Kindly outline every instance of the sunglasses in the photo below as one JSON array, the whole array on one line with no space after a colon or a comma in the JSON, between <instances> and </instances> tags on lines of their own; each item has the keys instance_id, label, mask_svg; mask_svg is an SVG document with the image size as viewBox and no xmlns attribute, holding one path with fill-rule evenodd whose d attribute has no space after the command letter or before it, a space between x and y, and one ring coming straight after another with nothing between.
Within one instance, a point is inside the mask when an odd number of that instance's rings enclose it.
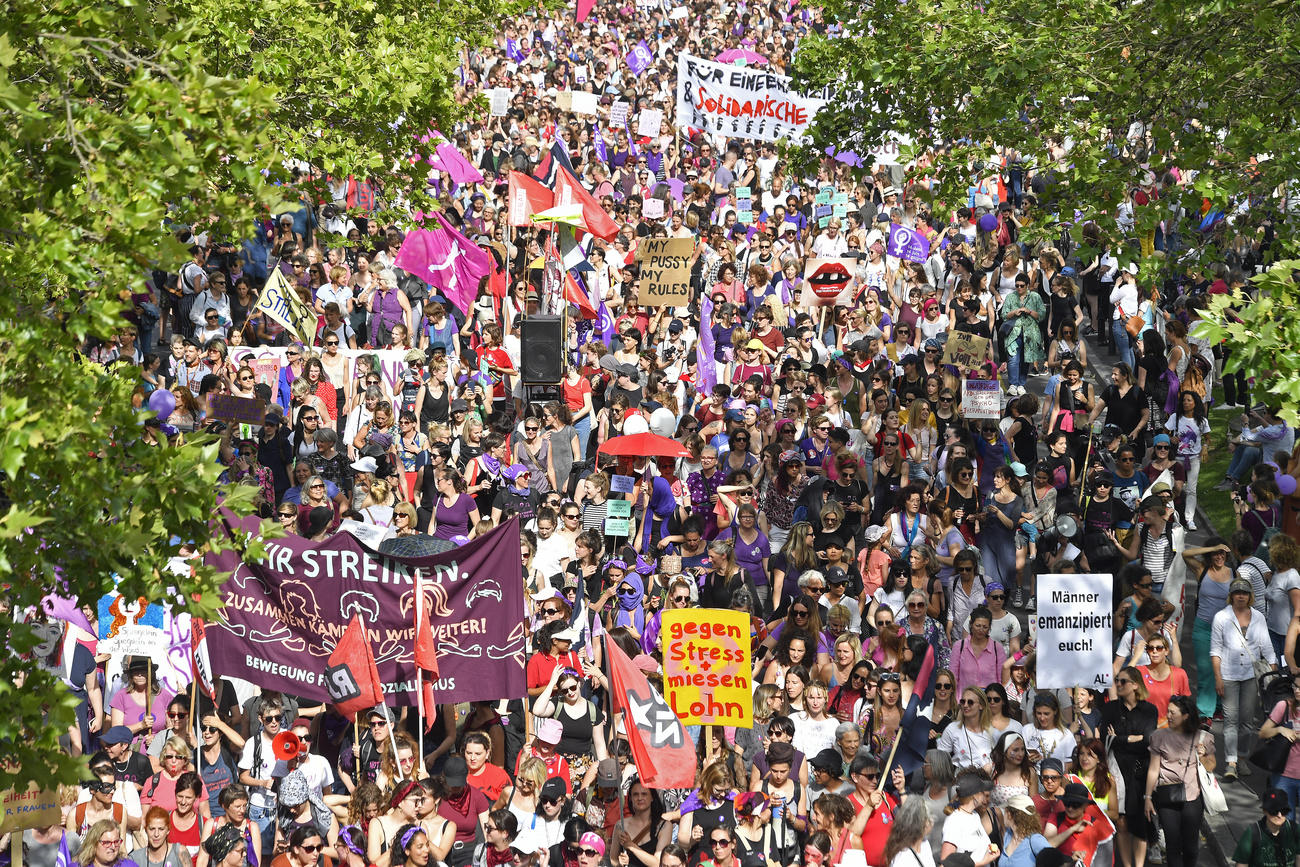
<instances>
[{"instance_id":1,"label":"sunglasses","mask_svg":"<svg viewBox=\"0 0 1300 867\"><path fill-rule=\"evenodd\" d=\"M711 845L714 847L719 847L726 848L732 846L732 841L729 839L711 839Z\"/></svg>"},{"instance_id":2,"label":"sunglasses","mask_svg":"<svg viewBox=\"0 0 1300 867\"><path fill-rule=\"evenodd\" d=\"M978 700L972 699L959 699L959 704L963 706L974 706L979 704Z\"/></svg>"},{"instance_id":3,"label":"sunglasses","mask_svg":"<svg viewBox=\"0 0 1300 867\"><path fill-rule=\"evenodd\" d=\"M210 726L202 726L201 730L203 734L214 734L219 731L216 727Z\"/></svg>"},{"instance_id":4,"label":"sunglasses","mask_svg":"<svg viewBox=\"0 0 1300 867\"><path fill-rule=\"evenodd\" d=\"M1117 686L1120 685L1127 685L1133 683L1131 680L1124 678L1117 678L1115 682Z\"/></svg>"},{"instance_id":5,"label":"sunglasses","mask_svg":"<svg viewBox=\"0 0 1300 867\"><path fill-rule=\"evenodd\" d=\"M953 688L953 684L949 683L939 683L935 685L935 691L942 690L950 690Z\"/></svg>"},{"instance_id":6,"label":"sunglasses","mask_svg":"<svg viewBox=\"0 0 1300 867\"><path fill-rule=\"evenodd\" d=\"M1006 594L989 594L987 598L991 600L1002 600L1006 598Z\"/></svg>"},{"instance_id":7,"label":"sunglasses","mask_svg":"<svg viewBox=\"0 0 1300 867\"><path fill-rule=\"evenodd\" d=\"M1055 774L1040 774L1040 779L1044 782L1053 782L1061 780L1063 778L1059 775Z\"/></svg>"},{"instance_id":8,"label":"sunglasses","mask_svg":"<svg viewBox=\"0 0 1300 867\"><path fill-rule=\"evenodd\" d=\"M280 518L295 518L297 517L295 512L284 511L286 512L278 512Z\"/></svg>"},{"instance_id":9,"label":"sunglasses","mask_svg":"<svg viewBox=\"0 0 1300 867\"><path fill-rule=\"evenodd\" d=\"M187 711L181 711L177 712L167 712L167 718L172 719L182 719L188 717L189 715Z\"/></svg>"},{"instance_id":10,"label":"sunglasses","mask_svg":"<svg viewBox=\"0 0 1300 867\"><path fill-rule=\"evenodd\" d=\"M893 621L885 620L881 620L875 622L877 629L882 629L893 625Z\"/></svg>"},{"instance_id":11,"label":"sunglasses","mask_svg":"<svg viewBox=\"0 0 1300 867\"><path fill-rule=\"evenodd\" d=\"M579 856L588 857L597 857L601 854L596 849L587 847L576 848L575 851Z\"/></svg>"},{"instance_id":12,"label":"sunglasses","mask_svg":"<svg viewBox=\"0 0 1300 867\"><path fill-rule=\"evenodd\" d=\"M792 609L792 615L796 617L807 617L810 613L807 609L801 610Z\"/></svg>"},{"instance_id":13,"label":"sunglasses","mask_svg":"<svg viewBox=\"0 0 1300 867\"><path fill-rule=\"evenodd\" d=\"M184 757L174 754L166 754L161 756L161 759L165 761L172 760L180 760Z\"/></svg>"},{"instance_id":14,"label":"sunglasses","mask_svg":"<svg viewBox=\"0 0 1300 867\"><path fill-rule=\"evenodd\" d=\"M315 844L313 845L303 845L299 847L305 852L310 853L315 853L319 852L323 847L319 844Z\"/></svg>"},{"instance_id":15,"label":"sunglasses","mask_svg":"<svg viewBox=\"0 0 1300 867\"><path fill-rule=\"evenodd\" d=\"M672 601L678 603L689 603L690 599L689 595L684 596L676 596L672 597Z\"/></svg>"},{"instance_id":16,"label":"sunglasses","mask_svg":"<svg viewBox=\"0 0 1300 867\"><path fill-rule=\"evenodd\" d=\"M926 607L926 604L923 602L910 602L906 604L908 609L922 609Z\"/></svg>"},{"instance_id":17,"label":"sunglasses","mask_svg":"<svg viewBox=\"0 0 1300 867\"><path fill-rule=\"evenodd\" d=\"M963 573L972 573L975 571L975 567L971 566L960 566L962 567L957 567L957 571Z\"/></svg>"},{"instance_id":18,"label":"sunglasses","mask_svg":"<svg viewBox=\"0 0 1300 867\"><path fill-rule=\"evenodd\" d=\"M562 799L558 797L544 797L540 799L540 803L544 805L548 805L553 806L559 803Z\"/></svg>"}]
</instances>

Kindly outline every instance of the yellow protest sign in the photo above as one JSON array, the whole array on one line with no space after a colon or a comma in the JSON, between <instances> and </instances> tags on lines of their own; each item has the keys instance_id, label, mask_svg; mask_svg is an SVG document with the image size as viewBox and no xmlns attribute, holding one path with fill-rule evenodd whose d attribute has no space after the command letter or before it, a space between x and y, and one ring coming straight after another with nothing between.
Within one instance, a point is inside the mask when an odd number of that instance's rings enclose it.
<instances>
[{"instance_id":1,"label":"yellow protest sign","mask_svg":"<svg viewBox=\"0 0 1300 867\"><path fill-rule=\"evenodd\" d=\"M62 821L62 813L58 798L57 792L41 790L33 783L26 792L19 792L14 789L4 790L0 795L0 802L3 806L3 815L0 819L0 834L58 824Z\"/></svg>"},{"instance_id":2,"label":"yellow protest sign","mask_svg":"<svg viewBox=\"0 0 1300 867\"><path fill-rule=\"evenodd\" d=\"M749 615L740 611L706 609L664 610L661 626L661 641L663 653L665 697L683 722L689 725L725 725L751 729L753 722L751 634Z\"/></svg>"},{"instance_id":3,"label":"yellow protest sign","mask_svg":"<svg viewBox=\"0 0 1300 867\"><path fill-rule=\"evenodd\" d=\"M302 342L309 346L314 341L318 319L315 313L301 300L296 289L290 285L278 267L273 270L264 287L258 301L257 309L273 319L292 333Z\"/></svg>"}]
</instances>

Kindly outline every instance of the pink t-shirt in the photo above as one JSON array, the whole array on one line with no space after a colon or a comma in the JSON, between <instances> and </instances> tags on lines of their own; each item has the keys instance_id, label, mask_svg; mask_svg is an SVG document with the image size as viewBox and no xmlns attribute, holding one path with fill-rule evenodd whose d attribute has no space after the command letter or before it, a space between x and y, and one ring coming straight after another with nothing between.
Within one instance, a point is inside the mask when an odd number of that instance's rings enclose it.
<instances>
[{"instance_id":1,"label":"pink t-shirt","mask_svg":"<svg viewBox=\"0 0 1300 867\"><path fill-rule=\"evenodd\" d=\"M134 726L142 721L144 714L144 704L133 694L124 688L118 692L110 702L110 709L120 710L123 715L123 725ZM149 740L167 726L166 709L174 695L165 689L155 696L152 703L153 728L147 737L137 736L132 749L139 749L142 745L146 747Z\"/></svg>"},{"instance_id":2,"label":"pink t-shirt","mask_svg":"<svg viewBox=\"0 0 1300 867\"><path fill-rule=\"evenodd\" d=\"M1288 727L1300 730L1300 708L1287 721L1287 702L1279 701L1270 713L1269 718L1275 725ZM1282 775L1291 778L1300 778L1300 743L1293 743Z\"/></svg>"}]
</instances>

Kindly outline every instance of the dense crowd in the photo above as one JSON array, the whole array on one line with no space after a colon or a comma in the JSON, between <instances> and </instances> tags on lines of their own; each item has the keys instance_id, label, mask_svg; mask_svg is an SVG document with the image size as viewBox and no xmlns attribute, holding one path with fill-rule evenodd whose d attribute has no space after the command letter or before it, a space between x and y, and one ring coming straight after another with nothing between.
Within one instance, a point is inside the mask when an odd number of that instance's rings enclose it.
<instances>
[{"instance_id":1,"label":"dense crowd","mask_svg":"<svg viewBox=\"0 0 1300 867\"><path fill-rule=\"evenodd\" d=\"M745 50L780 72L805 33L826 29L817 12L780 3L698 4L685 19L644 4L600 7L581 25L565 10L519 17L490 45L460 57L460 101L507 88L508 104L452 131L427 181L454 227L492 254L492 269L468 306L395 264L415 219L378 219L374 206L401 208L402 192L302 172L329 192L269 221L241 245L182 231L193 260L153 275L118 335L86 345L88 358L133 369L149 442L178 449L198 430L220 434L226 482L256 486L263 518L315 542L358 522L389 536L466 542L519 515L531 642L527 695L438 709L433 735L422 742L414 708L375 707L355 730L329 706L222 677L216 702L164 690L144 658L126 660L121 679L105 680L90 608L79 634L69 622L38 661L57 670L82 705L68 748L89 758L88 782L63 795L65 824L25 831L28 863L54 867L62 846L81 867L224 867L596 865L997 865L1198 862L1202 813L1223 781L1249 775L1252 747L1285 739L1256 832L1232 856L1238 864L1287 864L1299 852L1300 748L1300 681L1258 679L1265 669L1295 670L1300 550L1282 526L1281 500L1295 490L1294 433L1271 403L1251 405L1244 376L1220 376L1225 351L1197 333L1207 296L1240 288L1272 255L1270 240L1165 204L1195 173L1170 163L1133 179L1116 236L1085 224L1080 247L1052 211L1053 173L999 148L971 167L968 201L933 202L930 182L881 151L860 167L827 156L811 177L796 177L770 142L732 139L674 123L676 58ZM610 714L604 647L615 641L655 685L661 677L660 613L693 606L746 611L752 624L754 728L691 731L699 746L697 789L660 791L641 784L620 716ZM1036 688L1036 576L1074 572L1114 576L1113 676L1108 690ZM510 172L546 177L566 162L618 231L584 244L575 289L601 317L583 320L574 296L556 290L556 226L510 224ZM643 307L637 245L658 237L693 240L690 304ZM547 312L567 314L565 375L544 401L521 379L521 321ZM920 659L935 658L926 761L909 773L891 759ZM1232 461L1211 495L1234 498L1237 524L1192 547L1208 452L1231 438ZM319 318L314 333L296 334L257 303L275 270ZM805 274L809 259L852 259L851 298L818 305ZM215 423L211 401L225 394L265 401L261 426ZM914 229L930 246L919 263L887 255L891 225ZM997 409L968 416L966 379L999 383ZM1211 429L1214 388L1242 413L1241 431ZM653 433L658 453L614 454L620 436ZM1131 256L1164 257L1159 285L1141 284ZM1132 216L1138 208L1161 208L1156 234L1138 236ZM973 360L945 355L953 336L982 338ZM1188 248L1218 250L1213 269L1181 264ZM628 529L611 534L611 501L631 501ZM595 115L567 110L573 90L597 96ZM448 159L480 173L482 182L453 182ZM290 731L303 749L278 758L275 737ZM662 111L658 134L641 135L642 112ZM639 74L628 65L638 43L651 55ZM844 198L829 216L820 210L823 190Z\"/></svg>"}]
</instances>

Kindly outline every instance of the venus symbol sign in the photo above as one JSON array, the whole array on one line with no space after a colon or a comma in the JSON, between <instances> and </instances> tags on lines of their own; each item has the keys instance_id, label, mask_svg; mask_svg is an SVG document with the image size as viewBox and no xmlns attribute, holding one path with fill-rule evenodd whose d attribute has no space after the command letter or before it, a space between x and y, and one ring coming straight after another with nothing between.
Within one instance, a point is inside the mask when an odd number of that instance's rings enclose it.
<instances>
[{"instance_id":1,"label":"venus symbol sign","mask_svg":"<svg viewBox=\"0 0 1300 867\"><path fill-rule=\"evenodd\" d=\"M899 225L891 224L889 228L889 235L887 247L887 253L891 256L913 262L923 263L928 260L929 250L929 244L928 240L911 228Z\"/></svg>"}]
</instances>

